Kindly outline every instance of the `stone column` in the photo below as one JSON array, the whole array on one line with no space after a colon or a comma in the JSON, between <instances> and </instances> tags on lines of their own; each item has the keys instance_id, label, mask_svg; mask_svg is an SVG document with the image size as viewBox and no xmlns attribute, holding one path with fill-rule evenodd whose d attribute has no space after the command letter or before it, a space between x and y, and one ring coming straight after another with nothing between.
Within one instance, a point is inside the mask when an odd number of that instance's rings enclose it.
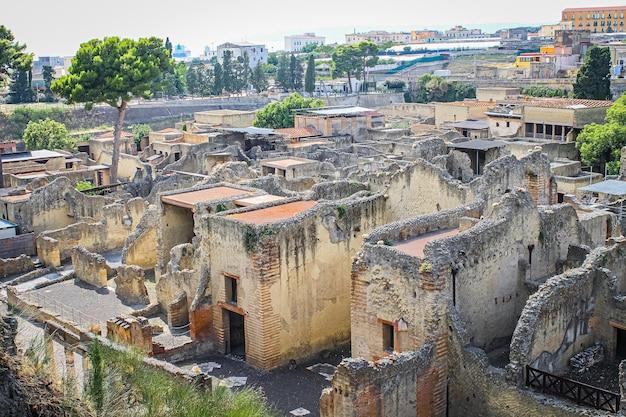
<instances>
[{"instance_id":1,"label":"stone column","mask_svg":"<svg viewBox=\"0 0 626 417\"><path fill-rule=\"evenodd\" d=\"M76 371L74 364L74 354L73 350L69 347L64 347L65 361L65 377L68 378L73 378L76 382L77 378Z\"/></svg>"}]
</instances>

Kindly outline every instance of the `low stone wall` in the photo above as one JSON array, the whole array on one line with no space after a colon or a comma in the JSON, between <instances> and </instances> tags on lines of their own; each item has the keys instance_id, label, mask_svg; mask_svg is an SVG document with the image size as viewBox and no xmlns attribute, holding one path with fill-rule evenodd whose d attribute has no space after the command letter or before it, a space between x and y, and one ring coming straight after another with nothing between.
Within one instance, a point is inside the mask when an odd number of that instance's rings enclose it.
<instances>
[{"instance_id":1,"label":"low stone wall","mask_svg":"<svg viewBox=\"0 0 626 417\"><path fill-rule=\"evenodd\" d=\"M137 266L127 265L122 265L116 268L117 275L115 278L116 289L115 290L116 294L124 303L135 304L148 304L150 302L147 289L145 285L145 274L143 269Z\"/></svg>"},{"instance_id":2,"label":"low stone wall","mask_svg":"<svg viewBox=\"0 0 626 417\"><path fill-rule=\"evenodd\" d=\"M124 316L120 316L115 318L107 320L107 338L115 342L132 347L148 354L153 353L152 333L152 329L146 318L140 317Z\"/></svg>"},{"instance_id":3,"label":"low stone wall","mask_svg":"<svg viewBox=\"0 0 626 417\"><path fill-rule=\"evenodd\" d=\"M20 256L15 258L0 259L0 278L5 278L11 275L28 272L35 268L34 264L29 256L25 255Z\"/></svg>"},{"instance_id":4,"label":"low stone wall","mask_svg":"<svg viewBox=\"0 0 626 417\"><path fill-rule=\"evenodd\" d=\"M110 270L103 256L90 252L84 248L80 247L77 247L73 249L71 254L72 264L77 278L89 284L99 287L106 287Z\"/></svg>"}]
</instances>

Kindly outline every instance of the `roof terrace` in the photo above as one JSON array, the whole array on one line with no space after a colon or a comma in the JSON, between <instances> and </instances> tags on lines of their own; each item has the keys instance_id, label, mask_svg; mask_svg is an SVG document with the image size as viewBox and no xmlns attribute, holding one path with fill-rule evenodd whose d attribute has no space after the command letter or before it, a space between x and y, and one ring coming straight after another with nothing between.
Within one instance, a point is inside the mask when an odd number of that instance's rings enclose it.
<instances>
[{"instance_id":1,"label":"roof terrace","mask_svg":"<svg viewBox=\"0 0 626 417\"><path fill-rule=\"evenodd\" d=\"M260 225L263 224L273 223L292 218L301 213L315 206L318 202L310 200L306 200L302 201L297 201L265 208L227 215L227 218L241 221L245 223Z\"/></svg>"},{"instance_id":2,"label":"roof terrace","mask_svg":"<svg viewBox=\"0 0 626 417\"><path fill-rule=\"evenodd\" d=\"M161 196L161 201L168 204L191 209L198 203L216 201L238 196L248 196L253 194L253 192L233 187L225 186L219 186L210 188Z\"/></svg>"},{"instance_id":3,"label":"roof terrace","mask_svg":"<svg viewBox=\"0 0 626 417\"><path fill-rule=\"evenodd\" d=\"M460 228L450 228L426 233L416 237L399 242L393 245L397 249L406 254L412 256L422 258L424 257L424 250L427 244L431 242L455 236L460 233Z\"/></svg>"}]
</instances>

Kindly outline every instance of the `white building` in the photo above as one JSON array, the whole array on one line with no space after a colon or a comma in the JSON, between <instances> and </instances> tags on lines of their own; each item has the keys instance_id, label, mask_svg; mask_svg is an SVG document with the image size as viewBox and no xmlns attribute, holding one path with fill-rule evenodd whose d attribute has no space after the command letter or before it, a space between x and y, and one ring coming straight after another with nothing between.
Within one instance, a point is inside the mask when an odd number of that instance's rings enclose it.
<instances>
[{"instance_id":1,"label":"white building","mask_svg":"<svg viewBox=\"0 0 626 417\"><path fill-rule=\"evenodd\" d=\"M250 65L251 68L255 68L259 63L263 64L267 63L268 57L268 51L265 45L261 44L254 44L246 42L230 43L231 42L222 44L217 47L217 56L220 63L223 63L224 51L230 51L234 60L241 56L242 58L246 52L247 53Z\"/></svg>"},{"instance_id":2,"label":"white building","mask_svg":"<svg viewBox=\"0 0 626 417\"><path fill-rule=\"evenodd\" d=\"M306 33L301 35L293 35L285 36L285 50L289 52L301 52L303 48L309 45L325 45L325 37L321 36L316 36L315 33Z\"/></svg>"},{"instance_id":3,"label":"white building","mask_svg":"<svg viewBox=\"0 0 626 417\"><path fill-rule=\"evenodd\" d=\"M387 42L391 42L403 44L409 43L411 40L411 33L405 32L397 32L375 31L368 31L370 32L349 34L345 34L346 44L355 44L364 41L371 41L377 44L381 44Z\"/></svg>"},{"instance_id":4,"label":"white building","mask_svg":"<svg viewBox=\"0 0 626 417\"><path fill-rule=\"evenodd\" d=\"M446 38L454 39L477 38L485 38L490 36L484 33L479 29L468 29L462 26L456 26L444 32Z\"/></svg>"}]
</instances>

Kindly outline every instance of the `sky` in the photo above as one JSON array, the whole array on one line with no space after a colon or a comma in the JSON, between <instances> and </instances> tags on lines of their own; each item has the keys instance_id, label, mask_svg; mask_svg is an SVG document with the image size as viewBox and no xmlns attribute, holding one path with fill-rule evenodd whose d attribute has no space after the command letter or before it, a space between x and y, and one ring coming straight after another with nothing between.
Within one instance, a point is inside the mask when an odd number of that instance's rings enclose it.
<instances>
[{"instance_id":1,"label":"sky","mask_svg":"<svg viewBox=\"0 0 626 417\"><path fill-rule=\"evenodd\" d=\"M428 28L442 30L458 24L493 31L501 27L558 23L563 8L570 7L610 6L621 2L602 0L411 0L311 0L307 1L283 0L97 0L42 0L20 1L0 0L5 3L0 14L0 24L10 28L19 42L27 44L29 50L38 56L55 55L73 55L81 43L90 39L114 35L135 38L147 36L169 37L174 44L181 43L191 49L193 55L199 55L207 44L213 48L226 41L247 41L266 44L271 50L282 49L285 35L312 32L326 36L329 43L343 41L345 33L369 30L407 31Z\"/></svg>"}]
</instances>

